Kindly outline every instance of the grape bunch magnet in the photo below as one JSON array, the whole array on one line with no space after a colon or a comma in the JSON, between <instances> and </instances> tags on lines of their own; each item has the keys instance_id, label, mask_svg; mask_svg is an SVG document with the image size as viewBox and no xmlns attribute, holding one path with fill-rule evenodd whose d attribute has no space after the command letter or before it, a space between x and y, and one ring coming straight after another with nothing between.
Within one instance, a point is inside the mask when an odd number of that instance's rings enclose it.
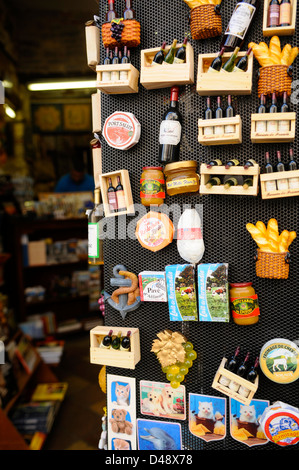
<instances>
[{"instance_id":1,"label":"grape bunch magnet","mask_svg":"<svg viewBox=\"0 0 299 470\"><path fill-rule=\"evenodd\" d=\"M155 353L161 365L162 369L170 383L172 388L178 388L184 379L198 354L194 351L192 343L187 340L181 333L168 330L165 330L157 334L158 339L153 340L151 352Z\"/></svg>"}]
</instances>

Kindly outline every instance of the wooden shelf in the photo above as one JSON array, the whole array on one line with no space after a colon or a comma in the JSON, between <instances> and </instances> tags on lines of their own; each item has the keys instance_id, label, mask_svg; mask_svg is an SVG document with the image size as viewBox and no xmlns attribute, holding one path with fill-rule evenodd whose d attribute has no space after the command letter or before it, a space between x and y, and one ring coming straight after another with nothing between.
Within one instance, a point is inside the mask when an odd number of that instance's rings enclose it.
<instances>
[{"instance_id":1,"label":"wooden shelf","mask_svg":"<svg viewBox=\"0 0 299 470\"><path fill-rule=\"evenodd\" d=\"M140 352L140 340L139 329L133 328L110 327L104 326L100 326L93 328L90 332L90 362L93 364L97 364L129 369L135 369L136 364L140 361L141 357ZM111 349L100 348L99 346L103 337L107 335L111 329L113 332L113 336L120 332L126 337L127 332L131 331L130 341L131 345L130 351L123 351Z\"/></svg>"},{"instance_id":2,"label":"wooden shelf","mask_svg":"<svg viewBox=\"0 0 299 470\"><path fill-rule=\"evenodd\" d=\"M217 145L221 145L238 144L242 143L242 123L241 118L238 114L237 116L228 118L216 119L207 119L209 120L199 119L198 122L198 129L199 127L198 139L199 143L206 146ZM215 126L222 126L225 131L225 126L234 126L234 132L225 133L219 134L205 134L205 128L215 128Z\"/></svg>"},{"instance_id":3,"label":"wooden shelf","mask_svg":"<svg viewBox=\"0 0 299 470\"><path fill-rule=\"evenodd\" d=\"M188 43L186 47L186 62L182 64L156 65L152 65L153 58L160 49L160 48L147 49L141 51L141 63L140 82L147 90L167 88L177 85L179 86L184 85L189 85L194 83L194 52L192 46ZM180 48L183 44L177 44L176 49ZM165 50L168 51L171 46L166 46Z\"/></svg>"},{"instance_id":4,"label":"wooden shelf","mask_svg":"<svg viewBox=\"0 0 299 470\"><path fill-rule=\"evenodd\" d=\"M259 381L258 376L253 384L252 383L229 371L225 367L227 360L226 358L223 358L220 366L216 373L212 386L212 388L242 403L242 404L249 405L258 387L258 383ZM228 387L218 382L221 376L225 377L229 380L235 382L241 386L243 386L249 390L249 394L246 398L237 392L233 391Z\"/></svg>"},{"instance_id":5,"label":"wooden shelf","mask_svg":"<svg viewBox=\"0 0 299 470\"><path fill-rule=\"evenodd\" d=\"M287 171L268 174L260 174L261 193L262 199L268 199L281 198L286 197L299 196L299 183L298 185L298 189L293 189L291 188L283 190L279 189L271 191L267 191L266 186L267 181L273 181L277 182L279 180L283 179L298 178L299 182L299 170L295 170L291 171Z\"/></svg>"},{"instance_id":6,"label":"wooden shelf","mask_svg":"<svg viewBox=\"0 0 299 470\"><path fill-rule=\"evenodd\" d=\"M295 138L296 118L296 112L290 112L288 113L276 113L254 114L251 115L251 141L254 143L278 143L293 142ZM283 131L269 132L261 133L256 131L256 124L261 121L266 121L266 126L269 121L285 121L289 121L289 131Z\"/></svg>"},{"instance_id":7,"label":"wooden shelf","mask_svg":"<svg viewBox=\"0 0 299 470\"><path fill-rule=\"evenodd\" d=\"M118 64L116 65L100 65L96 67L97 76L97 80L96 85L97 89L106 94L123 94L138 93L139 90L138 85L139 75L139 71L131 64ZM123 80L112 81L103 81L103 72L127 72L127 79Z\"/></svg>"},{"instance_id":8,"label":"wooden shelf","mask_svg":"<svg viewBox=\"0 0 299 470\"><path fill-rule=\"evenodd\" d=\"M291 0L292 14L291 26L277 27L267 27L268 9L269 4L269 0L264 0L263 21L263 35L266 36L272 36L276 35L281 36L289 36L294 35L296 26L296 16L297 4L297 0Z\"/></svg>"},{"instance_id":9,"label":"wooden shelf","mask_svg":"<svg viewBox=\"0 0 299 470\"><path fill-rule=\"evenodd\" d=\"M259 172L260 172L259 165L254 165L246 170L240 166L233 167L229 169L225 169L225 166L216 166L208 169L206 164L201 164L200 171L201 176L200 187L200 194L208 195L208 194L231 195L257 196L258 192L258 188ZM211 188L206 188L206 185L209 180L211 176L221 176L229 174L234 175L249 176L253 176L253 185L247 189L244 189L241 185L231 187L225 190L224 185L214 186Z\"/></svg>"},{"instance_id":10,"label":"wooden shelf","mask_svg":"<svg viewBox=\"0 0 299 470\"><path fill-rule=\"evenodd\" d=\"M222 72L208 73L208 70L212 62L217 56L216 54L200 54L198 58L198 67L196 91L202 96L234 95L250 95L252 91L253 57L252 53L248 58L248 67L246 72ZM223 63L225 63L232 53L224 53L222 57ZM245 55L247 52L238 52L237 60Z\"/></svg>"}]
</instances>

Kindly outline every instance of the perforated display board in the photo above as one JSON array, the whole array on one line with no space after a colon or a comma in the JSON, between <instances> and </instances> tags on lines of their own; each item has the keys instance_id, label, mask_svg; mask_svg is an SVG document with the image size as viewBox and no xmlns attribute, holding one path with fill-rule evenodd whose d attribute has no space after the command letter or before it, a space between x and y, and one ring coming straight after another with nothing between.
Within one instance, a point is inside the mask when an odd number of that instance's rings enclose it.
<instances>
[{"instance_id":1,"label":"perforated display board","mask_svg":"<svg viewBox=\"0 0 299 470\"><path fill-rule=\"evenodd\" d=\"M225 262L229 264L229 282L252 281L258 295L261 313L259 323L252 326L239 326L233 323L170 322L167 303L145 303L123 320L118 312L106 305L105 324L139 328L141 341L141 360L134 371L108 368L109 373L137 377L137 414L140 418L139 380L163 382L165 377L155 356L151 351L152 342L159 331L167 328L173 331L181 331L193 344L198 356L185 381L186 392L222 396L210 386L223 357L231 355L237 345L254 356L259 354L261 347L269 340L278 337L295 341L299 338L297 313L298 275L298 241L293 242L291 249L290 275L288 280L271 280L256 278L254 256L257 247L246 229L246 223L261 220L266 223L272 216L278 220L279 228L298 231L298 197L268 200L262 200L260 195L254 197L206 195L186 195L166 198L166 204L177 205L171 217L176 222L183 204L202 204L203 230L205 253L201 263ZM139 203L139 181L143 166L158 165L159 131L161 119L168 106L170 95L170 88L148 91L140 84L139 94L102 96L102 124L113 111L124 111L133 113L141 124L141 141L129 151L114 150L103 141L103 173L124 169L129 171L134 202ZM258 106L257 85L258 62L254 60L253 84L252 95L233 97L233 106L242 119L243 144L208 147L199 145L197 121L202 117L206 104L206 98L198 95L194 86L181 87L179 107L183 117L183 130L180 159L185 160L195 159L199 163L219 158L224 162L232 158L238 158L241 164L253 157L262 167L265 153L269 149L273 163L276 157L276 150L281 149L283 160L287 162L290 144L253 144L250 139L251 113L255 113ZM148 252L132 236L138 217L134 218L124 216L115 218L116 239L105 240L104 249L105 266L104 271L105 290L112 292L110 282L113 267L118 264L124 264L128 270L137 274L143 270L163 271L166 265L184 263L177 250L176 241L157 253ZM160 46L165 39L169 45L175 37L181 43L186 33L190 33L188 21L189 7L181 0L135 0L134 8L141 23L141 47L131 51L132 64L140 71L140 50ZM285 385L276 384L260 373L260 382L255 398L272 402L279 400L298 407L298 382ZM182 425L183 442L185 449L222 450L250 450L246 446L232 439L228 428L226 438L221 441L205 443L189 432L187 419ZM199 53L218 53L221 38L199 41L189 40L195 52L195 79L197 70L197 58ZM262 4L245 41L244 50L249 42L269 41L262 34ZM224 30L234 8L235 2L224 0L221 11ZM291 37L281 37L282 46L289 41L293 46L298 45L298 33ZM256 450L280 450L279 446L269 443L262 446L252 447ZM106 2L101 0L100 19L104 22ZM293 143L295 159L298 159L298 140ZM294 83L298 76L296 64L294 70ZM298 450L298 446L291 446L286 450ZM297 111L297 105L291 104L293 111ZM105 48L101 44L103 60Z\"/></svg>"}]
</instances>

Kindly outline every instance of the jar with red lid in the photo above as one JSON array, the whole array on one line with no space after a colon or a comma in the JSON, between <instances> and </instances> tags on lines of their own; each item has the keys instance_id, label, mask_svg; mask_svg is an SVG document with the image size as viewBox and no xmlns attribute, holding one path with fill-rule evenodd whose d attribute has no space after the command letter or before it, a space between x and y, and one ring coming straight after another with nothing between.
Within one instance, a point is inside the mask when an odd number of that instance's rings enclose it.
<instances>
[{"instance_id":1,"label":"jar with red lid","mask_svg":"<svg viewBox=\"0 0 299 470\"><path fill-rule=\"evenodd\" d=\"M257 323L259 320L260 311L258 301L258 297L255 290L252 286L252 282L245 282L243 283L230 283L230 302L231 312L234 322L239 325L248 325Z\"/></svg>"},{"instance_id":2,"label":"jar with red lid","mask_svg":"<svg viewBox=\"0 0 299 470\"><path fill-rule=\"evenodd\" d=\"M164 175L162 167L143 167L141 176L140 181L140 193L141 203L145 206L158 205L158 206L164 203L165 195L165 182Z\"/></svg>"}]
</instances>

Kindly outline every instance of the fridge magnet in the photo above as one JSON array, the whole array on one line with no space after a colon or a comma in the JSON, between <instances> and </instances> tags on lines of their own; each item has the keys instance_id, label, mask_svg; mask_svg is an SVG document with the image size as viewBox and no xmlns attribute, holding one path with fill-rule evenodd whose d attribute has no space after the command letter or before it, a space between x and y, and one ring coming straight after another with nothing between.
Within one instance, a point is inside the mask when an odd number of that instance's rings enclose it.
<instances>
[{"instance_id":1,"label":"fridge magnet","mask_svg":"<svg viewBox=\"0 0 299 470\"><path fill-rule=\"evenodd\" d=\"M139 281L140 295L141 301L146 302L167 302L166 281L165 272L144 271L138 274Z\"/></svg>"},{"instance_id":2,"label":"fridge magnet","mask_svg":"<svg viewBox=\"0 0 299 470\"><path fill-rule=\"evenodd\" d=\"M228 272L228 263L215 263L213 264L201 264L197 266L198 288L198 300L199 320L201 321L218 322L229 322L230 318L229 297Z\"/></svg>"},{"instance_id":3,"label":"fridge magnet","mask_svg":"<svg viewBox=\"0 0 299 470\"><path fill-rule=\"evenodd\" d=\"M245 405L234 399L230 399L230 435L236 440L250 447L267 444L268 440L259 422L259 420L265 410L269 405L269 401L261 400L252 400L249 405Z\"/></svg>"},{"instance_id":4,"label":"fridge magnet","mask_svg":"<svg viewBox=\"0 0 299 470\"><path fill-rule=\"evenodd\" d=\"M104 291L104 298L108 303L108 304L120 313L124 320L127 314L127 313L136 310L141 304L139 287L138 278L135 274L128 271L124 265L118 265L113 268L113 273L114 277L110 279L110 283L112 287L118 287L111 295Z\"/></svg>"},{"instance_id":5,"label":"fridge magnet","mask_svg":"<svg viewBox=\"0 0 299 470\"><path fill-rule=\"evenodd\" d=\"M108 450L130 450L136 450L136 383L135 378L125 377L107 374L107 412Z\"/></svg>"},{"instance_id":6,"label":"fridge magnet","mask_svg":"<svg viewBox=\"0 0 299 470\"><path fill-rule=\"evenodd\" d=\"M185 401L185 386L180 385L177 389L173 389L170 384L157 382L144 381L140 381L140 410L143 415L153 416L171 419L184 420L186 419Z\"/></svg>"},{"instance_id":7,"label":"fridge magnet","mask_svg":"<svg viewBox=\"0 0 299 470\"><path fill-rule=\"evenodd\" d=\"M169 265L165 267L168 299L169 317L170 321L198 321L198 316L196 294L196 283L194 266L190 264L186 264L182 265Z\"/></svg>"},{"instance_id":8,"label":"fridge magnet","mask_svg":"<svg viewBox=\"0 0 299 470\"><path fill-rule=\"evenodd\" d=\"M220 440L224 439L226 435L226 399L223 398L205 395L201 395L189 393L189 429L192 434L206 442Z\"/></svg>"},{"instance_id":9,"label":"fridge magnet","mask_svg":"<svg viewBox=\"0 0 299 470\"><path fill-rule=\"evenodd\" d=\"M168 379L172 388L177 389L184 380L186 375L188 374L189 368L193 366L193 362L197 357L197 353L193 348L193 344L184 337L181 333L168 330L165 330L157 334L158 339L155 339L152 344L151 352L155 353L157 358L161 364L162 370L166 375L167 381Z\"/></svg>"},{"instance_id":10,"label":"fridge magnet","mask_svg":"<svg viewBox=\"0 0 299 470\"><path fill-rule=\"evenodd\" d=\"M181 425L177 423L138 419L137 422L138 446L139 450L161 451L168 450L181 450L182 446L181 429Z\"/></svg>"}]
</instances>

